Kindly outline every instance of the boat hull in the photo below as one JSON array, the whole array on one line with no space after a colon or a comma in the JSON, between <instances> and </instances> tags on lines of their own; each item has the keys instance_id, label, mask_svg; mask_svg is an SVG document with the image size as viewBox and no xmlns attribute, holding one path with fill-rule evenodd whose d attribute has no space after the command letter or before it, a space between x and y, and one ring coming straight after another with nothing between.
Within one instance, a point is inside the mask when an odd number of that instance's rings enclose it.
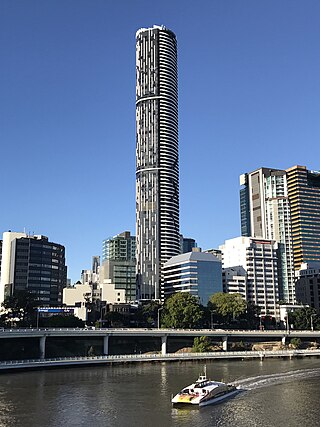
<instances>
[{"instance_id":1,"label":"boat hull","mask_svg":"<svg viewBox=\"0 0 320 427\"><path fill-rule=\"evenodd\" d=\"M192 400L190 401L184 400L186 401L176 401L172 398L172 403L174 407L187 407L185 406L194 407L202 407L215 404L232 397L239 393L241 391L237 388L224 394L220 396L214 397L201 401Z\"/></svg>"},{"instance_id":2,"label":"boat hull","mask_svg":"<svg viewBox=\"0 0 320 427\"><path fill-rule=\"evenodd\" d=\"M200 402L198 406L201 407L214 404L222 401L234 396L239 393L239 390L237 389L232 391L231 391L223 395L206 401Z\"/></svg>"}]
</instances>

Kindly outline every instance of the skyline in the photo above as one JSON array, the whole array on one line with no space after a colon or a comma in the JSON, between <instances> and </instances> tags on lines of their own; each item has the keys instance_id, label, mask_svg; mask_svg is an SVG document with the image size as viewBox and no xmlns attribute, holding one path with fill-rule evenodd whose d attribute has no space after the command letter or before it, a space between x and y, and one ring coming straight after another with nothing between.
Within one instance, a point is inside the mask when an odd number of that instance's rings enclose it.
<instances>
[{"instance_id":1,"label":"skyline","mask_svg":"<svg viewBox=\"0 0 320 427\"><path fill-rule=\"evenodd\" d=\"M319 137L320 89L319 80L320 62L318 51L320 5L314 1L306 3L295 1L272 2L200 1L195 9L192 1L157 3L150 12L147 1L94 2L70 0L62 3L34 1L3 1L0 6L0 45L4 66L0 71L0 122L2 146L2 198L1 233L10 229L44 235L66 247L68 275L74 281L78 280L82 269L90 268L92 255L101 255L103 239L130 230L135 236L135 33L139 28L162 24L176 33L178 44L179 102L180 206L180 231L184 236L194 238L201 248L217 247L227 239L240 236L239 175L263 167L285 169L300 163L310 169L319 169Z\"/></svg>"}]
</instances>

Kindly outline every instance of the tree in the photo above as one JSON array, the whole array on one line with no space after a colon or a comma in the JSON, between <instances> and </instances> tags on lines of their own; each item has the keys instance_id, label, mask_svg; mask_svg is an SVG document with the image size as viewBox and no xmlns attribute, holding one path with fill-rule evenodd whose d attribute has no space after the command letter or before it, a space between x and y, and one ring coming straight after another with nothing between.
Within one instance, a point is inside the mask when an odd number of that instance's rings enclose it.
<instances>
[{"instance_id":1,"label":"tree","mask_svg":"<svg viewBox=\"0 0 320 427\"><path fill-rule=\"evenodd\" d=\"M123 327L126 322L125 316L121 313L117 311L110 311L105 314L105 320L106 320L109 327Z\"/></svg>"},{"instance_id":2,"label":"tree","mask_svg":"<svg viewBox=\"0 0 320 427\"><path fill-rule=\"evenodd\" d=\"M290 341L291 346L295 348L296 349L300 348L301 346L301 339L299 338L292 338Z\"/></svg>"},{"instance_id":3,"label":"tree","mask_svg":"<svg viewBox=\"0 0 320 427\"><path fill-rule=\"evenodd\" d=\"M12 296L6 297L2 305L4 312L1 317L4 323L13 322L17 323L22 326L29 326L36 317L35 313L36 311L37 302L34 297L29 291L16 291Z\"/></svg>"},{"instance_id":4,"label":"tree","mask_svg":"<svg viewBox=\"0 0 320 427\"><path fill-rule=\"evenodd\" d=\"M150 327L150 326L154 326L157 324L158 310L160 306L159 302L154 301L150 301L152 302L146 304L141 307L142 313L142 317L144 321L145 326Z\"/></svg>"},{"instance_id":5,"label":"tree","mask_svg":"<svg viewBox=\"0 0 320 427\"><path fill-rule=\"evenodd\" d=\"M162 327L169 328L193 328L198 327L202 319L203 313L199 305L196 297L191 295L188 293L183 293L179 292L172 295L165 301L164 307L161 318L161 323Z\"/></svg>"},{"instance_id":6,"label":"tree","mask_svg":"<svg viewBox=\"0 0 320 427\"><path fill-rule=\"evenodd\" d=\"M199 336L201 337L196 337L194 338L194 342L192 350L192 352L199 353L210 352L212 349L212 344L210 340L207 336Z\"/></svg>"},{"instance_id":7,"label":"tree","mask_svg":"<svg viewBox=\"0 0 320 427\"><path fill-rule=\"evenodd\" d=\"M307 330L311 329L311 325L316 330L320 330L320 319L316 312L315 308L307 307L302 307L304 308L298 309L288 313L289 317L289 324L292 325L294 329L298 329Z\"/></svg>"},{"instance_id":8,"label":"tree","mask_svg":"<svg viewBox=\"0 0 320 427\"><path fill-rule=\"evenodd\" d=\"M41 319L41 323L46 327L59 328L83 328L85 324L85 322L77 317L73 315L55 315L50 317Z\"/></svg>"},{"instance_id":9,"label":"tree","mask_svg":"<svg viewBox=\"0 0 320 427\"><path fill-rule=\"evenodd\" d=\"M240 294L232 293L226 293L220 292L211 296L210 300L208 304L209 309L214 311L214 312L222 317L226 323L231 323L231 321L237 319L246 312L247 306L246 302L242 298Z\"/></svg>"},{"instance_id":10,"label":"tree","mask_svg":"<svg viewBox=\"0 0 320 427\"><path fill-rule=\"evenodd\" d=\"M260 323L260 318L259 318L261 310L261 308L257 305L250 301L246 302L246 312L241 314L239 319L241 323L245 328L254 329L258 328Z\"/></svg>"}]
</instances>

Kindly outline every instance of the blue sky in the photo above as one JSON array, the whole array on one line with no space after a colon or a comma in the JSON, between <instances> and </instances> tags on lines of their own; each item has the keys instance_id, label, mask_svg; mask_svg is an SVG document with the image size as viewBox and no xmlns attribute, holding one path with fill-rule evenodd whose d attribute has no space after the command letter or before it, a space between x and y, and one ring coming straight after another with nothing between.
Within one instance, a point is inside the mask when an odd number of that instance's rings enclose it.
<instances>
[{"instance_id":1,"label":"blue sky","mask_svg":"<svg viewBox=\"0 0 320 427\"><path fill-rule=\"evenodd\" d=\"M262 166L284 168L299 164L318 171L320 154L320 54L320 2L316 0L299 1L293 0L163 0L158 4L149 0L1 0L0 5L0 98L1 192L0 231L15 230L47 235L51 240L66 245L69 277L78 281L81 269L90 268L92 255L101 254L102 239L127 230L135 233L135 33L138 28L164 24L175 32L178 40L179 85L180 213L181 232L186 236L195 238L202 248L216 247L225 240L240 235L239 206L239 175Z\"/></svg>"}]
</instances>

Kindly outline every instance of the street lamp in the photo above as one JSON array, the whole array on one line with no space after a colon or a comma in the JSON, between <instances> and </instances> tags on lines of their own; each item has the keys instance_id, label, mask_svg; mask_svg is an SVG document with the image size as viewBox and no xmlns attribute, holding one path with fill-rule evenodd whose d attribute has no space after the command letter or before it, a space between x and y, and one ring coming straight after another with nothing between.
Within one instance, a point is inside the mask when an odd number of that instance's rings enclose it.
<instances>
[{"instance_id":1,"label":"street lamp","mask_svg":"<svg viewBox=\"0 0 320 427\"><path fill-rule=\"evenodd\" d=\"M314 331L313 317L317 316L317 314L311 314L310 321L311 327L311 331Z\"/></svg>"},{"instance_id":2,"label":"street lamp","mask_svg":"<svg viewBox=\"0 0 320 427\"><path fill-rule=\"evenodd\" d=\"M163 310L163 307L159 307L161 308L158 308L158 329L160 329L160 311Z\"/></svg>"}]
</instances>

